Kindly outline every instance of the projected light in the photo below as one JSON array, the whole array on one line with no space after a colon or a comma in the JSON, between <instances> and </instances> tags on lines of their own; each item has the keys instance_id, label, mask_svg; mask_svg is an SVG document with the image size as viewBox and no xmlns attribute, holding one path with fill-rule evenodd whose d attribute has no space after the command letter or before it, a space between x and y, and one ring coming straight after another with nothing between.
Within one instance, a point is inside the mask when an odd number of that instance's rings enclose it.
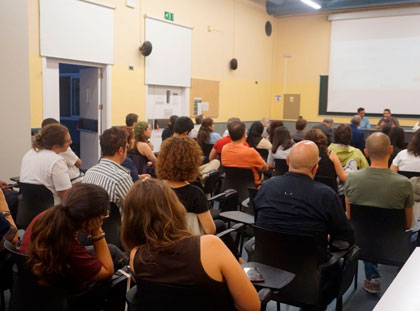
<instances>
[{"instance_id":1,"label":"projected light","mask_svg":"<svg viewBox=\"0 0 420 311\"><path fill-rule=\"evenodd\" d=\"M314 9L320 9L321 7L322 6L317 3L313 1L309 0L299 0L302 2L306 4Z\"/></svg>"}]
</instances>

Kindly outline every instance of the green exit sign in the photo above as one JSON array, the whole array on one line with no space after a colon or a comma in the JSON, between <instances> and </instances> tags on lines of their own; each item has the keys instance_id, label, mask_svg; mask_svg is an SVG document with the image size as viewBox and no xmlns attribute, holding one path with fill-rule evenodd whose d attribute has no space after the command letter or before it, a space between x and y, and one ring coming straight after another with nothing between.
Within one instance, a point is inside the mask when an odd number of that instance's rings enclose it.
<instances>
[{"instance_id":1,"label":"green exit sign","mask_svg":"<svg viewBox=\"0 0 420 311\"><path fill-rule=\"evenodd\" d=\"M174 14L170 12L165 11L164 16L165 19L167 20L174 21Z\"/></svg>"}]
</instances>

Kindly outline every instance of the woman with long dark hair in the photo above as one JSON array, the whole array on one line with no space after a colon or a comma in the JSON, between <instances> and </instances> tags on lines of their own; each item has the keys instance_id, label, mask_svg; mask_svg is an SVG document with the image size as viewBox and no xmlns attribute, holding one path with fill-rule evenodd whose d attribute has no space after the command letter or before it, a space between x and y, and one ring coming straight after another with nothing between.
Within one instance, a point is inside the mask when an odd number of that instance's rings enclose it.
<instances>
[{"instance_id":1,"label":"woman with long dark hair","mask_svg":"<svg viewBox=\"0 0 420 311\"><path fill-rule=\"evenodd\" d=\"M417 130L408 145L407 148L399 152L393 160L391 167L390 167L394 172L403 171L420 172L420 130Z\"/></svg>"},{"instance_id":2,"label":"woman with long dark hair","mask_svg":"<svg viewBox=\"0 0 420 311\"><path fill-rule=\"evenodd\" d=\"M137 182L129 192L124 203L122 227L122 241L130 255L130 266L138 278L151 282L180 286L192 286L203 291L210 297L214 297L211 307L215 310L260 310L260 303L255 289L232 254L220 239L213 235L194 236L188 231L185 217L186 211L175 193L162 181L154 179L148 179Z\"/></svg>"},{"instance_id":3,"label":"woman with long dark hair","mask_svg":"<svg viewBox=\"0 0 420 311\"><path fill-rule=\"evenodd\" d=\"M211 144L213 145L217 140L221 138L220 134L216 132L214 132L214 124L213 119L209 118L205 118L202 122L199 130L197 136L197 142L198 142L200 146L204 146L206 144Z\"/></svg>"},{"instance_id":4,"label":"woman with long dark hair","mask_svg":"<svg viewBox=\"0 0 420 311\"><path fill-rule=\"evenodd\" d=\"M280 126L275 129L273 137L273 142L272 147L269 153L267 163L271 168L275 168L275 159L286 159L290 152L291 148L294 144L294 142L291 137L289 130L285 126Z\"/></svg>"},{"instance_id":5,"label":"woman with long dark hair","mask_svg":"<svg viewBox=\"0 0 420 311\"><path fill-rule=\"evenodd\" d=\"M283 121L279 120L272 120L271 119L270 124L267 130L267 131L269 135L269 140L272 144L273 143L273 139L276 128L284 126Z\"/></svg>"},{"instance_id":6,"label":"woman with long dark hair","mask_svg":"<svg viewBox=\"0 0 420 311\"><path fill-rule=\"evenodd\" d=\"M256 149L262 149L269 150L272 148L272 144L266 139L262 137L262 136L264 129L264 125L259 121L255 121L257 122L253 122L249 130L249 132L246 140L249 146Z\"/></svg>"},{"instance_id":7,"label":"woman with long dark hair","mask_svg":"<svg viewBox=\"0 0 420 311\"><path fill-rule=\"evenodd\" d=\"M177 115L173 115L169 118L168 123L168 127L163 130L162 135L162 142L166 139L170 137L174 134L174 126L176 121L178 117Z\"/></svg>"}]
</instances>

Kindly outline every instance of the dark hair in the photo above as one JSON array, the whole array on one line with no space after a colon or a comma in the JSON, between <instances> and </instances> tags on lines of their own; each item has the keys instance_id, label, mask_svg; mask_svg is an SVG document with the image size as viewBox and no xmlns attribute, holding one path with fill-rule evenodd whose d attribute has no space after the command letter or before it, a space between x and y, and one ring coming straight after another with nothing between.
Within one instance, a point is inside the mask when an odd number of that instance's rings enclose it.
<instances>
[{"instance_id":1,"label":"dark hair","mask_svg":"<svg viewBox=\"0 0 420 311\"><path fill-rule=\"evenodd\" d=\"M68 128L62 125L58 124L49 124L42 128L41 133L36 134L35 139L32 145L32 148L37 151L44 149L48 149L51 150L55 145L62 146L66 143L65 136L69 133Z\"/></svg>"},{"instance_id":2,"label":"dark hair","mask_svg":"<svg viewBox=\"0 0 420 311\"><path fill-rule=\"evenodd\" d=\"M405 142L405 138L404 131L401 127L396 127L392 128L388 135L390 139L391 143L391 145L395 148L404 149L405 145L404 140Z\"/></svg>"},{"instance_id":3,"label":"dark hair","mask_svg":"<svg viewBox=\"0 0 420 311\"><path fill-rule=\"evenodd\" d=\"M103 157L104 156L113 156L118 151L120 147L126 148L127 144L127 133L123 129L114 126L109 129L105 130L100 137L100 144Z\"/></svg>"},{"instance_id":4,"label":"dark hair","mask_svg":"<svg viewBox=\"0 0 420 311\"><path fill-rule=\"evenodd\" d=\"M359 107L357 110L358 113L365 110L363 107Z\"/></svg>"},{"instance_id":5,"label":"dark hair","mask_svg":"<svg viewBox=\"0 0 420 311\"><path fill-rule=\"evenodd\" d=\"M201 125L197 135L197 141L201 146L205 144L208 144L210 140L210 134L212 131L209 127L213 125L213 119L209 118L205 118L207 119L204 119Z\"/></svg>"},{"instance_id":6,"label":"dark hair","mask_svg":"<svg viewBox=\"0 0 420 311\"><path fill-rule=\"evenodd\" d=\"M307 124L307 121L301 117L300 116L296 122L295 126L296 130L304 130Z\"/></svg>"},{"instance_id":7,"label":"dark hair","mask_svg":"<svg viewBox=\"0 0 420 311\"><path fill-rule=\"evenodd\" d=\"M316 128L311 128L305 135L304 139L307 140L313 141L318 147L320 155L322 153L326 154L328 151L328 140L326 136L321 130Z\"/></svg>"},{"instance_id":8,"label":"dark hair","mask_svg":"<svg viewBox=\"0 0 420 311\"><path fill-rule=\"evenodd\" d=\"M417 130L414 134L407 147L407 151L417 157L420 156L420 130Z\"/></svg>"},{"instance_id":9,"label":"dark hair","mask_svg":"<svg viewBox=\"0 0 420 311\"><path fill-rule=\"evenodd\" d=\"M132 141L134 138L134 136L133 129L127 126L121 126L121 130L122 129L126 132L127 136L127 143L129 146L129 150L132 151L134 143L133 145Z\"/></svg>"},{"instance_id":10,"label":"dark hair","mask_svg":"<svg viewBox=\"0 0 420 311\"><path fill-rule=\"evenodd\" d=\"M267 127L267 132L269 135L269 140L272 144L273 140L273 138L275 130L277 127L284 126L283 121L279 120L273 120L275 121L270 121L270 124L268 128Z\"/></svg>"},{"instance_id":11,"label":"dark hair","mask_svg":"<svg viewBox=\"0 0 420 311\"><path fill-rule=\"evenodd\" d=\"M202 124L203 120L204 120L204 116L201 114L197 115L195 117L196 124Z\"/></svg>"},{"instance_id":12,"label":"dark hair","mask_svg":"<svg viewBox=\"0 0 420 311\"><path fill-rule=\"evenodd\" d=\"M178 116L177 115L174 115L170 116L170 117L168 121L168 128L173 129L174 129L175 124L177 119L178 119Z\"/></svg>"},{"instance_id":13,"label":"dark hair","mask_svg":"<svg viewBox=\"0 0 420 311\"><path fill-rule=\"evenodd\" d=\"M246 129L246 127L244 123L240 121L235 121L228 123L228 131L232 141L239 141L244 136Z\"/></svg>"},{"instance_id":14,"label":"dark hair","mask_svg":"<svg viewBox=\"0 0 420 311\"><path fill-rule=\"evenodd\" d=\"M69 258L73 249L69 245L74 237L75 233L81 229L85 224L87 220L107 214L109 207L109 197L106 191L98 185L78 183L67 191L63 203L47 209L45 213L40 215L33 225L32 232L30 237L31 241L28 251L28 265L34 274L45 283L52 286L59 279L67 276L72 273L69 264Z\"/></svg>"},{"instance_id":15,"label":"dark hair","mask_svg":"<svg viewBox=\"0 0 420 311\"><path fill-rule=\"evenodd\" d=\"M250 147L256 148L262 139L262 136L261 136L264 130L264 126L263 125L260 121L255 121L257 122L253 122L249 130L248 136L246 140Z\"/></svg>"},{"instance_id":16,"label":"dark hair","mask_svg":"<svg viewBox=\"0 0 420 311\"><path fill-rule=\"evenodd\" d=\"M194 126L193 122L189 117L183 116L176 119L174 127L174 132L178 134L182 134L186 132L190 133L189 132L194 128Z\"/></svg>"},{"instance_id":17,"label":"dark hair","mask_svg":"<svg viewBox=\"0 0 420 311\"><path fill-rule=\"evenodd\" d=\"M202 150L196 141L187 137L172 137L167 139L162 143L161 148L158 154L158 159L156 167L157 176L161 179L164 179L172 181L195 181L199 173L199 168L202 162Z\"/></svg>"},{"instance_id":18,"label":"dark hair","mask_svg":"<svg viewBox=\"0 0 420 311\"><path fill-rule=\"evenodd\" d=\"M272 147L272 151L274 154L277 150L279 146L283 146L283 150L286 150L293 146L294 144L289 131L286 127L282 126L275 128L273 139Z\"/></svg>"},{"instance_id":19,"label":"dark hair","mask_svg":"<svg viewBox=\"0 0 420 311\"><path fill-rule=\"evenodd\" d=\"M127 126L131 127L135 123L136 123L138 119L138 115L133 113L129 113L126 117L125 121L126 125Z\"/></svg>"},{"instance_id":20,"label":"dark hair","mask_svg":"<svg viewBox=\"0 0 420 311\"><path fill-rule=\"evenodd\" d=\"M45 127L46 125L53 124L59 124L59 121L55 120L57 119L52 118L47 118L42 121L41 128Z\"/></svg>"},{"instance_id":21,"label":"dark hair","mask_svg":"<svg viewBox=\"0 0 420 311\"><path fill-rule=\"evenodd\" d=\"M392 128L391 125L387 124L383 126L381 130L381 132L389 136L390 133Z\"/></svg>"},{"instance_id":22,"label":"dark hair","mask_svg":"<svg viewBox=\"0 0 420 311\"><path fill-rule=\"evenodd\" d=\"M335 129L334 134L334 143L345 145L349 145L352 137L352 131L349 125L345 124L341 124Z\"/></svg>"},{"instance_id":23,"label":"dark hair","mask_svg":"<svg viewBox=\"0 0 420 311\"><path fill-rule=\"evenodd\" d=\"M391 110L389 108L385 108L384 111L385 112L386 111L390 113L391 113Z\"/></svg>"}]
</instances>

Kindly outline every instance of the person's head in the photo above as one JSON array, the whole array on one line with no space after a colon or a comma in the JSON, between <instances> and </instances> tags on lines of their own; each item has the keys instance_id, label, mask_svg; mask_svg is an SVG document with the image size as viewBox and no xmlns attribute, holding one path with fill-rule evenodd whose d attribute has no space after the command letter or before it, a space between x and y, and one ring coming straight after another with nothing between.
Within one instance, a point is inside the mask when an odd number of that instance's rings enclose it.
<instances>
[{"instance_id":1,"label":"person's head","mask_svg":"<svg viewBox=\"0 0 420 311\"><path fill-rule=\"evenodd\" d=\"M227 129L229 128L229 124L233 123L231 122L240 121L238 122L242 121L238 118L236 117L232 117L228 119L227 122L226 127L227 125Z\"/></svg>"},{"instance_id":2,"label":"person's head","mask_svg":"<svg viewBox=\"0 0 420 311\"><path fill-rule=\"evenodd\" d=\"M295 127L297 131L301 131L304 130L307 124L307 121L301 117L300 116L296 122Z\"/></svg>"},{"instance_id":3,"label":"person's head","mask_svg":"<svg viewBox=\"0 0 420 311\"><path fill-rule=\"evenodd\" d=\"M354 115L351 120L351 124L356 125L354 126L359 127L362 119L360 116L361 115Z\"/></svg>"},{"instance_id":4,"label":"person's head","mask_svg":"<svg viewBox=\"0 0 420 311\"><path fill-rule=\"evenodd\" d=\"M375 132L369 136L366 140L366 147L364 151L366 156L372 160L383 161L387 162L393 150L389 137L385 134L380 132Z\"/></svg>"},{"instance_id":5,"label":"person's head","mask_svg":"<svg viewBox=\"0 0 420 311\"><path fill-rule=\"evenodd\" d=\"M141 121L136 124L134 128L134 137L137 143L138 142L147 142L148 139L150 139L152 132L150 124L144 121Z\"/></svg>"},{"instance_id":6,"label":"person's head","mask_svg":"<svg viewBox=\"0 0 420 311\"><path fill-rule=\"evenodd\" d=\"M274 153L277 151L278 147L282 146L283 150L286 150L293 146L294 143L292 139L289 131L286 127L282 126L276 128L274 133L272 147L272 152Z\"/></svg>"},{"instance_id":7,"label":"person's head","mask_svg":"<svg viewBox=\"0 0 420 311\"><path fill-rule=\"evenodd\" d=\"M391 113L390 109L386 108L387 109L384 109L383 113L383 117L386 119L390 119L391 117Z\"/></svg>"},{"instance_id":8,"label":"person's head","mask_svg":"<svg viewBox=\"0 0 420 311\"><path fill-rule=\"evenodd\" d=\"M50 124L43 127L40 133L36 134L35 139L32 145L33 149L37 151L45 149L51 150L58 154L58 153L65 152L72 142L68 129L64 126L59 124Z\"/></svg>"},{"instance_id":9,"label":"person's head","mask_svg":"<svg viewBox=\"0 0 420 311\"><path fill-rule=\"evenodd\" d=\"M324 118L323 123L329 127L330 129L333 125L333 121L334 122L332 118Z\"/></svg>"},{"instance_id":10,"label":"person's head","mask_svg":"<svg viewBox=\"0 0 420 311\"><path fill-rule=\"evenodd\" d=\"M246 140L250 147L256 148L259 143L262 139L262 136L261 136L264 130L264 126L263 125L260 121L255 121L257 122L253 122L249 130L248 136Z\"/></svg>"},{"instance_id":11,"label":"person's head","mask_svg":"<svg viewBox=\"0 0 420 311\"><path fill-rule=\"evenodd\" d=\"M59 121L55 120L57 119L51 118L47 118L43 120L41 126L41 128L43 128L48 125L51 124L59 124Z\"/></svg>"},{"instance_id":12,"label":"person's head","mask_svg":"<svg viewBox=\"0 0 420 311\"><path fill-rule=\"evenodd\" d=\"M136 124L138 120L138 115L133 113L129 113L126 117L125 121L126 125L127 126L133 128Z\"/></svg>"},{"instance_id":13,"label":"person's head","mask_svg":"<svg viewBox=\"0 0 420 311\"><path fill-rule=\"evenodd\" d=\"M316 128L311 128L305 135L304 139L307 140L314 142L317 146L319 150L319 153L327 154L328 150L328 140L326 136L321 130Z\"/></svg>"},{"instance_id":14,"label":"person's head","mask_svg":"<svg viewBox=\"0 0 420 311\"><path fill-rule=\"evenodd\" d=\"M270 121L268 118L262 118L261 121L262 125L263 123L264 128L268 128Z\"/></svg>"},{"instance_id":15,"label":"person's head","mask_svg":"<svg viewBox=\"0 0 420 311\"><path fill-rule=\"evenodd\" d=\"M341 124L335 129L334 134L334 143L339 144L345 145L349 145L352 137L352 131L349 125L345 124Z\"/></svg>"},{"instance_id":16,"label":"person's head","mask_svg":"<svg viewBox=\"0 0 420 311\"><path fill-rule=\"evenodd\" d=\"M209 143L210 137L210 133L213 132L214 128L214 124L213 119L209 118L205 118L207 119L204 119L201 125L197 135L197 141L200 145L207 144Z\"/></svg>"},{"instance_id":17,"label":"person's head","mask_svg":"<svg viewBox=\"0 0 420 311\"><path fill-rule=\"evenodd\" d=\"M135 141L134 136L133 129L128 126L122 126L121 129L122 129L126 132L127 136L127 138L128 150L132 150L134 147L134 143Z\"/></svg>"},{"instance_id":18,"label":"person's head","mask_svg":"<svg viewBox=\"0 0 420 311\"><path fill-rule=\"evenodd\" d=\"M114 158L115 161L120 164L125 160L127 152L127 134L124 130L119 127L112 127L104 131L100 138L100 144L103 157L108 158Z\"/></svg>"},{"instance_id":19,"label":"person's head","mask_svg":"<svg viewBox=\"0 0 420 311\"><path fill-rule=\"evenodd\" d=\"M383 126L382 125L381 132L389 136L390 132L391 132L392 126L389 124L387 124Z\"/></svg>"},{"instance_id":20,"label":"person's head","mask_svg":"<svg viewBox=\"0 0 420 311\"><path fill-rule=\"evenodd\" d=\"M417 157L419 157L420 155L420 129L414 133L414 134L407 147L407 152Z\"/></svg>"},{"instance_id":21,"label":"person's head","mask_svg":"<svg viewBox=\"0 0 420 311\"><path fill-rule=\"evenodd\" d=\"M175 120L174 130L175 134L182 136L187 136L191 131L194 127L193 121L188 117L184 116L177 118L176 122Z\"/></svg>"},{"instance_id":22,"label":"person's head","mask_svg":"<svg viewBox=\"0 0 420 311\"><path fill-rule=\"evenodd\" d=\"M283 122L280 120L272 120L271 119L270 124L267 130L267 131L269 135L269 141L272 142L273 142L273 138L275 130L277 127L284 126Z\"/></svg>"},{"instance_id":23,"label":"person's head","mask_svg":"<svg viewBox=\"0 0 420 311\"><path fill-rule=\"evenodd\" d=\"M172 115L168 120L168 128L169 128L173 129L176 121L178 118L178 116L176 115Z\"/></svg>"},{"instance_id":24,"label":"person's head","mask_svg":"<svg viewBox=\"0 0 420 311\"><path fill-rule=\"evenodd\" d=\"M156 169L157 176L161 179L173 181L194 181L199 174L199 168L202 162L202 151L197 142L194 140L187 137L172 137L165 140L162 145L158 155L158 159Z\"/></svg>"},{"instance_id":25,"label":"person's head","mask_svg":"<svg viewBox=\"0 0 420 311\"><path fill-rule=\"evenodd\" d=\"M169 246L184 238L191 236L187 229L186 217L186 210L172 189L164 182L160 180L150 178L148 179L139 181L134 184L128 193L124 201L121 231L122 242L126 250L128 251L140 245L140 255L142 249L147 249L152 251L156 251ZM144 262L153 262L153 258L140 258Z\"/></svg>"},{"instance_id":26,"label":"person's head","mask_svg":"<svg viewBox=\"0 0 420 311\"><path fill-rule=\"evenodd\" d=\"M362 119L365 115L365 109L363 107L359 107L357 110L357 113Z\"/></svg>"},{"instance_id":27,"label":"person's head","mask_svg":"<svg viewBox=\"0 0 420 311\"><path fill-rule=\"evenodd\" d=\"M230 136L232 141L240 141L243 139L245 139L245 135L246 127L244 123L240 121L234 121L230 123L229 122L228 128L229 136Z\"/></svg>"},{"instance_id":28,"label":"person's head","mask_svg":"<svg viewBox=\"0 0 420 311\"><path fill-rule=\"evenodd\" d=\"M397 148L401 150L405 148L405 139L404 130L400 127L392 127L388 135L390 139L391 143L391 145L395 148L393 149Z\"/></svg>"},{"instance_id":29,"label":"person's head","mask_svg":"<svg viewBox=\"0 0 420 311\"><path fill-rule=\"evenodd\" d=\"M71 274L71 268L68 266L72 249L69 245L77 231L87 231L89 221L99 218L98 220L109 216L109 197L106 191L102 187L91 184L76 183L67 191L62 204L57 205L48 209L33 225L31 236L31 242L28 251L28 264L35 275L48 284L52 285L56 279Z\"/></svg>"},{"instance_id":30,"label":"person's head","mask_svg":"<svg viewBox=\"0 0 420 311\"><path fill-rule=\"evenodd\" d=\"M289 155L286 159L286 161L289 167L289 171L292 172L308 175L313 179L318 168L319 156L319 151L317 146L313 141L304 140L295 144L292 148Z\"/></svg>"},{"instance_id":31,"label":"person's head","mask_svg":"<svg viewBox=\"0 0 420 311\"><path fill-rule=\"evenodd\" d=\"M197 125L202 124L203 120L204 120L204 116L201 114L195 116L195 120Z\"/></svg>"}]
</instances>

